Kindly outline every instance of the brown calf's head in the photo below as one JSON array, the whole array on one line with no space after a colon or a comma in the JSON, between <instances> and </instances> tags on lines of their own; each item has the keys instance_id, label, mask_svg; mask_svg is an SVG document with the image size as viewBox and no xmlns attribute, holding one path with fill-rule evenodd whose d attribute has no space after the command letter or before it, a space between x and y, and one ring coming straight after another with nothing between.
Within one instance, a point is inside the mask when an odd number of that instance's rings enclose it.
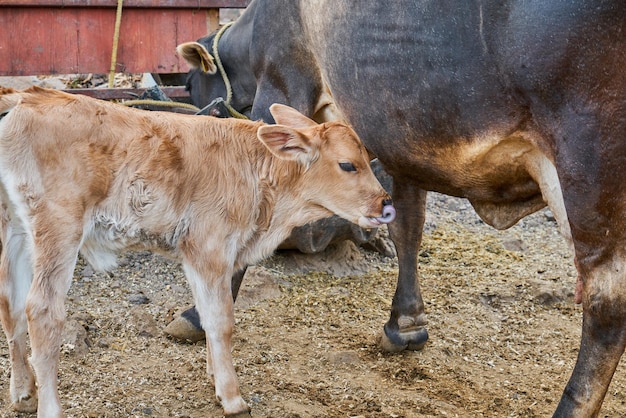
<instances>
[{"instance_id":1,"label":"brown calf's head","mask_svg":"<svg viewBox=\"0 0 626 418\"><path fill-rule=\"evenodd\" d=\"M355 132L346 124L339 122L333 122L320 125L286 105L274 104L270 109L277 125L265 125L259 128L258 137L269 149L273 154L282 159L296 161L305 167L301 184L302 194L309 203L323 208L364 228L372 228L393 221L395 214L390 197L377 180L370 168L368 154Z\"/></svg>"}]
</instances>

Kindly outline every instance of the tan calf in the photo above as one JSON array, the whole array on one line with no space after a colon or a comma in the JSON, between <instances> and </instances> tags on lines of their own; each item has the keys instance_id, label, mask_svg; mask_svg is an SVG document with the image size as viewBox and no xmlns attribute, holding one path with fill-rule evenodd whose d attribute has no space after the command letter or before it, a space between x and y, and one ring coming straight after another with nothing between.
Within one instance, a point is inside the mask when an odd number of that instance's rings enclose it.
<instances>
[{"instance_id":1,"label":"tan calf","mask_svg":"<svg viewBox=\"0 0 626 418\"><path fill-rule=\"evenodd\" d=\"M226 415L247 414L249 410L241 395L231 356L231 338L234 324L230 280L234 271L268 256L293 228L335 213L366 228L392 221L395 212L388 197L369 168L366 152L352 129L342 123L317 124L287 106L274 105L271 110L277 124L140 111L85 97L37 88L19 92L0 88L0 113L6 113L0 122L0 187L3 206L2 238L3 250L0 265L0 316L9 343L12 369L10 391L14 409L21 411L38 411L40 417L61 417L62 413L57 386L59 351L65 314L64 302L79 251L94 267L103 270L115 267L115 252L131 248L145 248L158 251L182 263L207 335L208 369L213 370L216 394ZM26 331L31 339L33 376L27 359Z\"/></svg>"}]
</instances>

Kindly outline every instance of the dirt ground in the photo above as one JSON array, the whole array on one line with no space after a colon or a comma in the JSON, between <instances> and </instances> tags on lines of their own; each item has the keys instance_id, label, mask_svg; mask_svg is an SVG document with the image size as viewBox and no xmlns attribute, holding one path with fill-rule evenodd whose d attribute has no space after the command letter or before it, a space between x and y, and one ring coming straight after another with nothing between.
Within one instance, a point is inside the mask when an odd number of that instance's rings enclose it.
<instances>
[{"instance_id":1,"label":"dirt ground","mask_svg":"<svg viewBox=\"0 0 626 418\"><path fill-rule=\"evenodd\" d=\"M355 248L350 242L319 256L281 254L249 270L237 304L234 356L243 394L256 417L524 417L551 416L575 362L580 336L581 309L572 302L575 277L571 256L548 211L537 213L506 232L495 231L480 222L466 201L434 195L430 199L426 233L420 256L421 282L430 323L431 339L423 351L388 355L379 349L380 331L388 316L397 273L397 260ZM205 347L203 343L179 343L163 335L163 329L177 311L192 302L181 268L149 253L134 253L121 256L119 268L110 274L100 274L79 262L67 306L69 319L61 357L59 381L63 405L69 417L218 417L222 415L205 372ZM616 417L626 415L626 366L619 367L605 401L601 416ZM0 336L0 410L3 417L27 417L9 411L9 362L6 338Z\"/></svg>"}]
</instances>

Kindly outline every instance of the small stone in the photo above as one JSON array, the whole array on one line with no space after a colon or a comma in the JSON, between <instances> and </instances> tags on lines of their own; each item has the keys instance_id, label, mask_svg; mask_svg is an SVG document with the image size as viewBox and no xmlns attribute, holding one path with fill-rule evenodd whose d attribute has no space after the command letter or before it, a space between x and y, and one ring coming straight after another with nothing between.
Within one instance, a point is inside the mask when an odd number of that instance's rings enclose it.
<instances>
[{"instance_id":1,"label":"small stone","mask_svg":"<svg viewBox=\"0 0 626 418\"><path fill-rule=\"evenodd\" d=\"M92 266L88 265L86 265L83 269L81 274L83 278L89 278L93 276L95 272Z\"/></svg>"},{"instance_id":2,"label":"small stone","mask_svg":"<svg viewBox=\"0 0 626 418\"><path fill-rule=\"evenodd\" d=\"M118 266L121 267L125 267L129 265L130 263L129 259L126 257L119 257L117 261Z\"/></svg>"},{"instance_id":3,"label":"small stone","mask_svg":"<svg viewBox=\"0 0 626 418\"><path fill-rule=\"evenodd\" d=\"M132 304L137 305L146 304L150 303L150 299L142 293L137 293L139 294L133 294L128 297L128 301Z\"/></svg>"},{"instance_id":4,"label":"small stone","mask_svg":"<svg viewBox=\"0 0 626 418\"><path fill-rule=\"evenodd\" d=\"M545 219L550 222L556 222L556 219L553 214L549 209L546 209L544 213Z\"/></svg>"},{"instance_id":5,"label":"small stone","mask_svg":"<svg viewBox=\"0 0 626 418\"><path fill-rule=\"evenodd\" d=\"M549 281L543 280L530 280L527 282L531 285L533 300L542 305L552 305L558 303L566 302L572 299L574 295L573 289L567 286L559 285Z\"/></svg>"},{"instance_id":6,"label":"small stone","mask_svg":"<svg viewBox=\"0 0 626 418\"><path fill-rule=\"evenodd\" d=\"M91 344L88 337L87 331L81 323L75 319L70 319L66 321L63 329L62 340L62 347L64 352L75 355L82 356L89 352L89 348Z\"/></svg>"},{"instance_id":7,"label":"small stone","mask_svg":"<svg viewBox=\"0 0 626 418\"><path fill-rule=\"evenodd\" d=\"M135 328L138 336L149 338L155 337L159 334L159 330L156 322L154 318L150 313L146 311L144 307L140 306L136 306L131 309L130 312L132 320L132 324Z\"/></svg>"},{"instance_id":8,"label":"small stone","mask_svg":"<svg viewBox=\"0 0 626 418\"><path fill-rule=\"evenodd\" d=\"M522 240L515 238L510 238L502 240L502 244L505 249L509 251L516 252L525 252L527 251L527 247L525 245Z\"/></svg>"},{"instance_id":9,"label":"small stone","mask_svg":"<svg viewBox=\"0 0 626 418\"><path fill-rule=\"evenodd\" d=\"M182 294L184 294L187 290L187 288L183 286L175 284L172 284L170 287L171 291L175 293Z\"/></svg>"},{"instance_id":10,"label":"small stone","mask_svg":"<svg viewBox=\"0 0 626 418\"><path fill-rule=\"evenodd\" d=\"M102 348L109 348L111 344L109 340L104 338L97 341L97 347Z\"/></svg>"},{"instance_id":11,"label":"small stone","mask_svg":"<svg viewBox=\"0 0 626 418\"><path fill-rule=\"evenodd\" d=\"M350 295L350 291L346 288L342 286L336 286L328 289L326 293L330 296L346 296L346 297Z\"/></svg>"},{"instance_id":12,"label":"small stone","mask_svg":"<svg viewBox=\"0 0 626 418\"><path fill-rule=\"evenodd\" d=\"M357 353L353 351L340 351L328 353L327 358L329 362L335 365L348 364L354 364L360 361L359 357Z\"/></svg>"}]
</instances>

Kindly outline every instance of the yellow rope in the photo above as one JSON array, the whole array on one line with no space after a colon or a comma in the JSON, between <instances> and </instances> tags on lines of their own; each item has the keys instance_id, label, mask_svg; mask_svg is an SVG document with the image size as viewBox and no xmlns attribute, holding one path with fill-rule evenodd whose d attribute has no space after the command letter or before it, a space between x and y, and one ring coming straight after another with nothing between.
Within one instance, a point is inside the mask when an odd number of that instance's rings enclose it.
<instances>
[{"instance_id":1,"label":"yellow rope","mask_svg":"<svg viewBox=\"0 0 626 418\"><path fill-rule=\"evenodd\" d=\"M114 85L114 79L116 67L117 59L117 52L119 39L119 35L121 23L122 10L123 0L118 0L116 13L116 17L112 49L111 64L108 81L109 88L112 88Z\"/></svg>"},{"instance_id":2,"label":"yellow rope","mask_svg":"<svg viewBox=\"0 0 626 418\"><path fill-rule=\"evenodd\" d=\"M170 107L174 108L176 107L188 109L196 111L196 112L200 110L199 108L193 105L186 103L170 101L163 101L147 99L139 99L135 100L130 100L119 103L125 106L129 106L152 105L157 106Z\"/></svg>"},{"instance_id":3,"label":"yellow rope","mask_svg":"<svg viewBox=\"0 0 626 418\"><path fill-rule=\"evenodd\" d=\"M233 107L228 103L225 102L224 104L230 113L233 117L239 119L243 119L248 120L249 118L245 115L239 112Z\"/></svg>"},{"instance_id":4,"label":"yellow rope","mask_svg":"<svg viewBox=\"0 0 626 418\"><path fill-rule=\"evenodd\" d=\"M219 71L223 79L227 92L227 96L224 104L232 116L239 119L248 119L248 117L242 114L232 107L231 103L232 95L232 87L224 68L219 55L218 49L218 45L219 41L223 34L234 22L230 22L221 27L215 37L213 41L212 48L212 53Z\"/></svg>"},{"instance_id":5,"label":"yellow rope","mask_svg":"<svg viewBox=\"0 0 626 418\"><path fill-rule=\"evenodd\" d=\"M212 50L213 56L216 62L216 64L225 83L227 92L226 103L230 103L232 96L232 90L230 82L227 76L219 55L218 48L218 44L224 32L231 26L232 26L233 22L229 22L220 28L215 37L213 41Z\"/></svg>"}]
</instances>

